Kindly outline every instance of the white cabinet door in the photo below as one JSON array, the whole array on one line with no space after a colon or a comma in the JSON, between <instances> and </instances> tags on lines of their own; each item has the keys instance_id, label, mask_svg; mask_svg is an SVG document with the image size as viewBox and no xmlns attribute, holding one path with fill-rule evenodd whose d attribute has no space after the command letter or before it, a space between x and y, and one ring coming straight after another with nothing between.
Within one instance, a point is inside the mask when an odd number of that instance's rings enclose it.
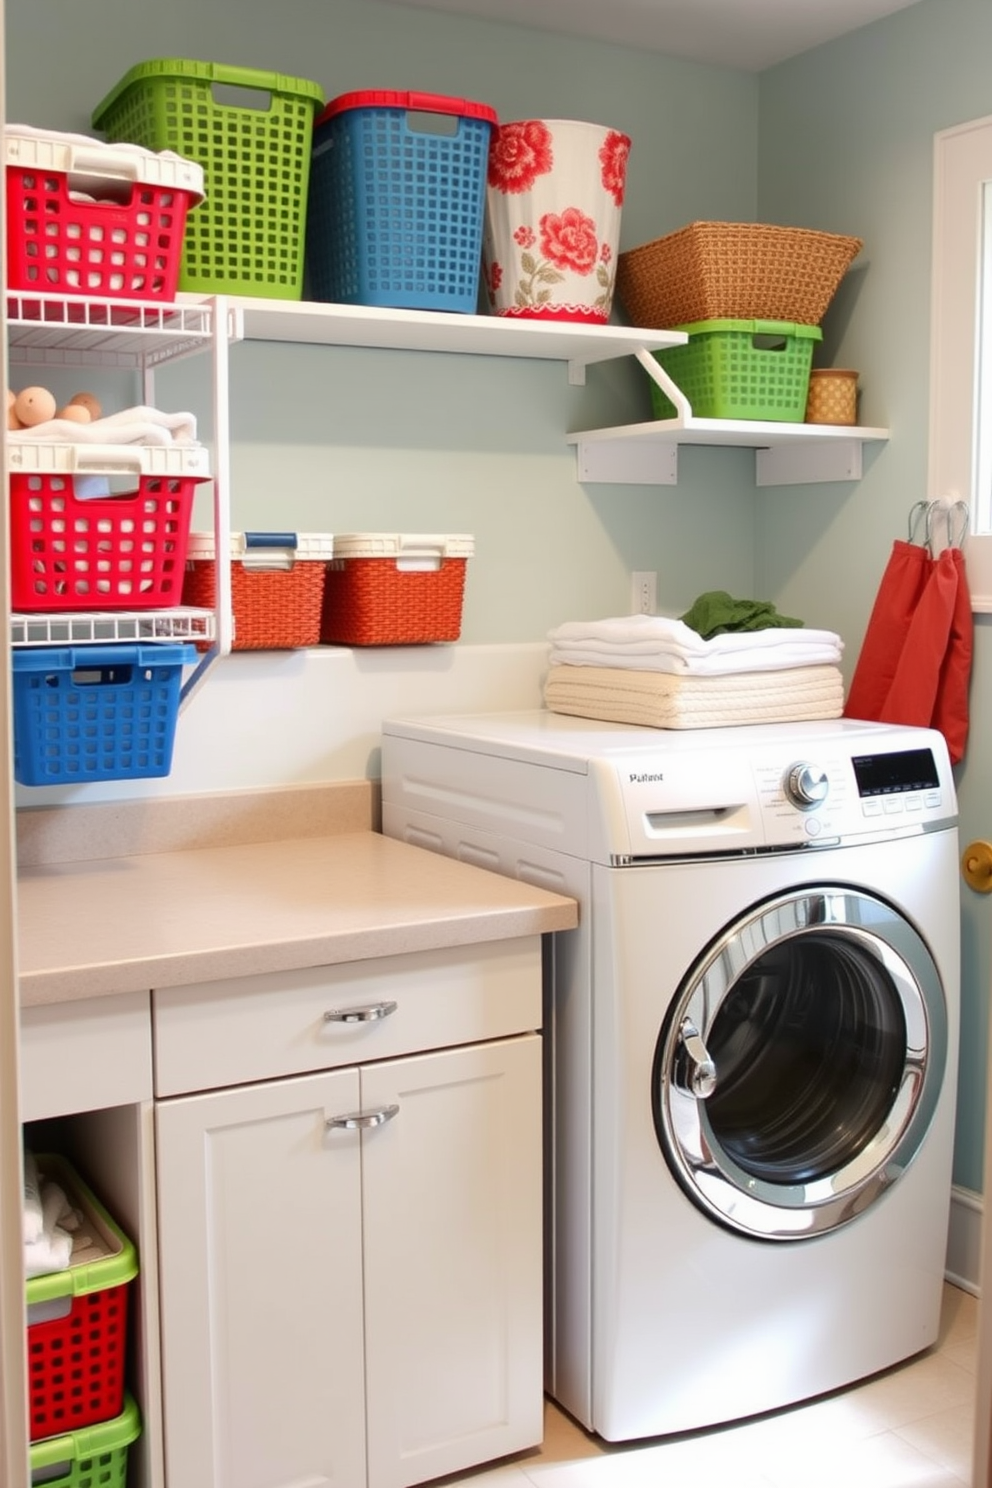
<instances>
[{"instance_id":1,"label":"white cabinet door","mask_svg":"<svg viewBox=\"0 0 992 1488\"><path fill-rule=\"evenodd\" d=\"M366 1481L363 1357L360 1130L326 1130L326 1119L359 1108L359 1073L352 1069L180 1098L158 1105L157 1118L166 1478L170 1488L362 1488Z\"/></svg>"},{"instance_id":2,"label":"white cabinet door","mask_svg":"<svg viewBox=\"0 0 992 1488\"><path fill-rule=\"evenodd\" d=\"M535 1445L543 1436L542 1324L541 1038L530 1035L366 1066L361 1071L363 1109L399 1105L394 1119L365 1138L363 1150L366 1340L369 1488L401 1488Z\"/></svg>"}]
</instances>

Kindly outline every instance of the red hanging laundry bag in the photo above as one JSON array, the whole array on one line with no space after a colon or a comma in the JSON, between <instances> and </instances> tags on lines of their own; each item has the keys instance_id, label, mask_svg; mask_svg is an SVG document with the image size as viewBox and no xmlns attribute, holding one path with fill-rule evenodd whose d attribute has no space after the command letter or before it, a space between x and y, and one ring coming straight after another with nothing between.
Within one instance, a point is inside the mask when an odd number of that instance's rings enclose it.
<instances>
[{"instance_id":1,"label":"red hanging laundry bag","mask_svg":"<svg viewBox=\"0 0 992 1488\"><path fill-rule=\"evenodd\" d=\"M944 733L952 763L962 759L968 733L968 699L973 639L973 624L962 549L967 512L962 502L947 508L936 502L918 502L911 511L908 541L896 541L881 581L844 708L846 717L940 729ZM933 528L942 513L946 519L947 541L935 558L936 536ZM921 523L925 529L922 543L916 540Z\"/></svg>"}]
</instances>

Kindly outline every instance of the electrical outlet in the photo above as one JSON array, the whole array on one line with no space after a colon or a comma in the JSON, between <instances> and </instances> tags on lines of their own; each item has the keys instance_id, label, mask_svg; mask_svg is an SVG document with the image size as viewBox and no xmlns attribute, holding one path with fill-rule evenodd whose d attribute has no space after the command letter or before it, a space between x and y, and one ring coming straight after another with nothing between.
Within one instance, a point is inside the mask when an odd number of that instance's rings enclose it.
<instances>
[{"instance_id":1,"label":"electrical outlet","mask_svg":"<svg viewBox=\"0 0 992 1488\"><path fill-rule=\"evenodd\" d=\"M631 576L632 584L632 596L631 613L653 615L656 609L657 574L653 571L634 571Z\"/></svg>"}]
</instances>

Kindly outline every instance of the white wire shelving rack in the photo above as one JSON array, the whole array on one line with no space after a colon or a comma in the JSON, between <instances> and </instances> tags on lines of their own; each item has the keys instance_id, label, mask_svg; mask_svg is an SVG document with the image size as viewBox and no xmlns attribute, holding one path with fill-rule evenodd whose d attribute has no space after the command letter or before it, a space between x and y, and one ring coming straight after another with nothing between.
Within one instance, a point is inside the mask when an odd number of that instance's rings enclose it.
<instances>
[{"instance_id":1,"label":"white wire shelving rack","mask_svg":"<svg viewBox=\"0 0 992 1488\"><path fill-rule=\"evenodd\" d=\"M215 604L212 611L180 607L127 611L78 611L15 613L9 622L14 646L62 645L117 641L192 641L200 647L200 657L182 684L180 707L185 706L205 677L212 663L231 650L230 566L229 345L242 337L242 317L224 299L190 300L167 304L7 291L8 360L12 368L86 368L133 373L140 378L142 402L153 407L155 370L167 363L193 355L207 355L211 358L214 432L210 476L213 486L213 516L217 558Z\"/></svg>"}]
</instances>

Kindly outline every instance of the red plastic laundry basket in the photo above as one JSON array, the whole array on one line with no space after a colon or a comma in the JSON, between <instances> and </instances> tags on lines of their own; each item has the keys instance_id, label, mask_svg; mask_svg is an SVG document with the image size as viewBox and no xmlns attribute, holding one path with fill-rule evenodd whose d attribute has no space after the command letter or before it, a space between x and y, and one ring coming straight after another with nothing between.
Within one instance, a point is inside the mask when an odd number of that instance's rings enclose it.
<instances>
[{"instance_id":1,"label":"red plastic laundry basket","mask_svg":"<svg viewBox=\"0 0 992 1488\"><path fill-rule=\"evenodd\" d=\"M188 213L203 197L203 170L196 162L50 134L5 131L7 288L59 295L85 295L162 303L175 299Z\"/></svg>"},{"instance_id":2,"label":"red plastic laundry basket","mask_svg":"<svg viewBox=\"0 0 992 1488\"><path fill-rule=\"evenodd\" d=\"M135 1248L85 1184L64 1159L45 1156L38 1159L39 1168L60 1185L70 1202L81 1210L95 1257L72 1264L65 1270L31 1278L27 1283L27 1359L31 1441L39 1440L117 1417L123 1411L129 1284L139 1270Z\"/></svg>"},{"instance_id":3,"label":"red plastic laundry basket","mask_svg":"<svg viewBox=\"0 0 992 1488\"><path fill-rule=\"evenodd\" d=\"M10 474L10 547L12 604L15 611L76 611L163 608L180 605L195 486L206 476L185 474L139 474L131 491L83 500L78 493L76 476L43 472ZM176 458L180 472L187 452L165 450ZM137 451L152 463L157 449Z\"/></svg>"}]
</instances>

